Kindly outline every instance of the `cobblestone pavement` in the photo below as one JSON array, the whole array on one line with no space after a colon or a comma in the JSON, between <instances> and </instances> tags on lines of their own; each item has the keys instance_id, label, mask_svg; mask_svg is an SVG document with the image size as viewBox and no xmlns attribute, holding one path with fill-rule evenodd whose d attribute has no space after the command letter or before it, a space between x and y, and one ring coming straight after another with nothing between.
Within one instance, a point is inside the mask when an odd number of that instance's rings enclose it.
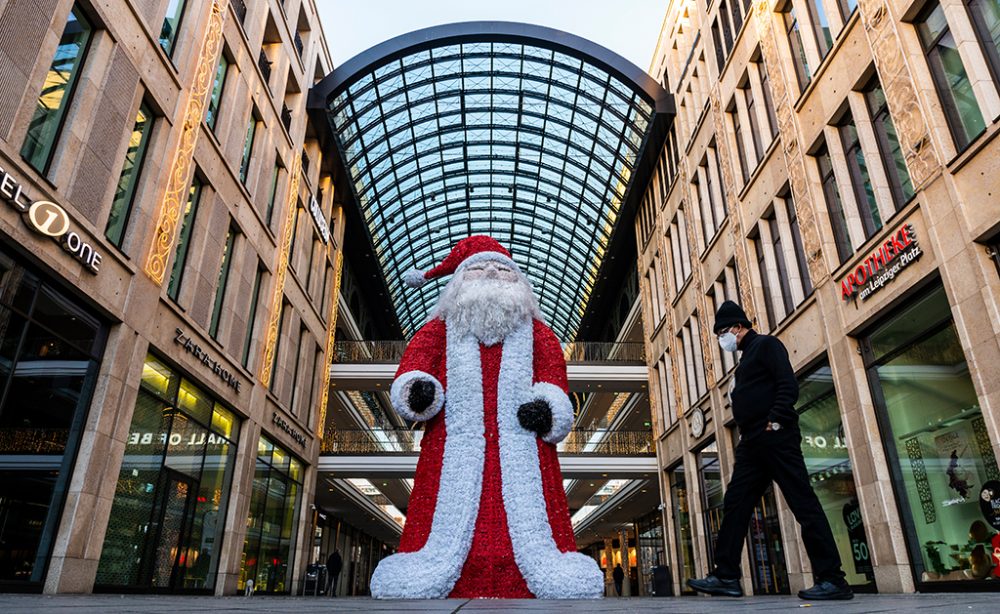
<instances>
[{"instance_id":1,"label":"cobblestone pavement","mask_svg":"<svg viewBox=\"0 0 1000 614\"><path fill-rule=\"evenodd\" d=\"M45 612L73 614L134 613L167 614L193 613L280 612L286 614L299 614L341 612L431 612L436 613L477 612L547 612L582 614L588 612L722 613L736 610L758 612L793 611L819 614L818 610L839 614L896 612L936 614L964 612L979 614L999 611L1000 593L962 593L954 594L862 595L849 602L805 602L789 596L750 597L739 599L696 597L670 598L635 598L576 601L504 600L381 601L368 598L230 597L157 596L147 595L60 595L56 596L0 594L0 614L39 614Z\"/></svg>"}]
</instances>

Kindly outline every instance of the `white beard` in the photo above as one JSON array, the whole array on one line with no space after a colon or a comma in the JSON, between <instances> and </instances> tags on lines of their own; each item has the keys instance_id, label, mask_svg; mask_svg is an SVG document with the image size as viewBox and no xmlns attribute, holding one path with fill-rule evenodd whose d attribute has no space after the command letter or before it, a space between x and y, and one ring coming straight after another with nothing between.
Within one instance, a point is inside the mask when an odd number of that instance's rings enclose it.
<instances>
[{"instance_id":1,"label":"white beard","mask_svg":"<svg viewBox=\"0 0 1000 614\"><path fill-rule=\"evenodd\" d=\"M541 319L540 311L529 282L522 276L518 281L507 281L495 278L465 280L461 271L446 286L432 317L440 317L461 334L470 334L488 347L502 341L519 326L530 322L534 318Z\"/></svg>"}]
</instances>

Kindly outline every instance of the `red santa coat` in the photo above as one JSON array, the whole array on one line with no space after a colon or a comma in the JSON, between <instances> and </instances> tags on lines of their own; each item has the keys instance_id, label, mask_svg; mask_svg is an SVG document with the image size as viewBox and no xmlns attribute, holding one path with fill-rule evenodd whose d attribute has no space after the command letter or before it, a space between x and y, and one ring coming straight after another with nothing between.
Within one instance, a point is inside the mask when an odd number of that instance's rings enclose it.
<instances>
[{"instance_id":1,"label":"red santa coat","mask_svg":"<svg viewBox=\"0 0 1000 614\"><path fill-rule=\"evenodd\" d=\"M537 320L519 327L499 344L486 347L470 336L456 334L437 318L426 324L412 339L401 362L390 396L397 411L407 418L427 421L399 553L381 561L372 578L372 595L383 598L400 597L582 598L603 594L603 575L594 560L577 552L555 446L571 429L574 414L567 393L566 367L558 340L549 328ZM546 400L553 413L553 428L541 438L521 427L516 414L521 404L536 399ZM433 382L436 392L433 404L419 415L408 407L409 388L417 379Z\"/></svg>"}]
</instances>

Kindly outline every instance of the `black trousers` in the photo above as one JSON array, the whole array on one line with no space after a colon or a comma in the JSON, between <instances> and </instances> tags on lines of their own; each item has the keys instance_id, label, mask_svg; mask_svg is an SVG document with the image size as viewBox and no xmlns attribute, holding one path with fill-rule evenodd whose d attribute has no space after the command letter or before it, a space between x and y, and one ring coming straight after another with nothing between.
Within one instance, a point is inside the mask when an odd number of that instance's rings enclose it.
<instances>
[{"instance_id":1,"label":"black trousers","mask_svg":"<svg viewBox=\"0 0 1000 614\"><path fill-rule=\"evenodd\" d=\"M816 582L826 581L841 582L845 575L841 569L841 561L828 520L810 483L801 450L801 435L797 427L765 432L749 440L742 439L735 450L734 471L725 493L722 524L717 538L715 575L720 578L733 579L740 577L740 561L754 507L772 481L779 487L801 529L802 540L808 554Z\"/></svg>"}]
</instances>

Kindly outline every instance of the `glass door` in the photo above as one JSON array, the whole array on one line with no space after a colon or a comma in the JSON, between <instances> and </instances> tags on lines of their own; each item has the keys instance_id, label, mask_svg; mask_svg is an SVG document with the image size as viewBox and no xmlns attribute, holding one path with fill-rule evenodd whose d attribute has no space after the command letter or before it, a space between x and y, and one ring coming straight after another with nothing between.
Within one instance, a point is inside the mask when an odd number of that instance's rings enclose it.
<instances>
[{"instance_id":1,"label":"glass door","mask_svg":"<svg viewBox=\"0 0 1000 614\"><path fill-rule=\"evenodd\" d=\"M177 570L184 568L190 545L190 528L195 500L194 494L199 490L194 480L180 473L165 469L162 474L163 483L154 507L150 531L155 538L146 543L151 551L146 559L149 564L147 571L147 585L156 588L176 588L180 575Z\"/></svg>"},{"instance_id":2,"label":"glass door","mask_svg":"<svg viewBox=\"0 0 1000 614\"><path fill-rule=\"evenodd\" d=\"M773 486L770 486L761 497L753 512L749 526L748 541L751 565L751 572L754 594L789 594L789 587L786 563L782 547L782 540Z\"/></svg>"}]
</instances>

